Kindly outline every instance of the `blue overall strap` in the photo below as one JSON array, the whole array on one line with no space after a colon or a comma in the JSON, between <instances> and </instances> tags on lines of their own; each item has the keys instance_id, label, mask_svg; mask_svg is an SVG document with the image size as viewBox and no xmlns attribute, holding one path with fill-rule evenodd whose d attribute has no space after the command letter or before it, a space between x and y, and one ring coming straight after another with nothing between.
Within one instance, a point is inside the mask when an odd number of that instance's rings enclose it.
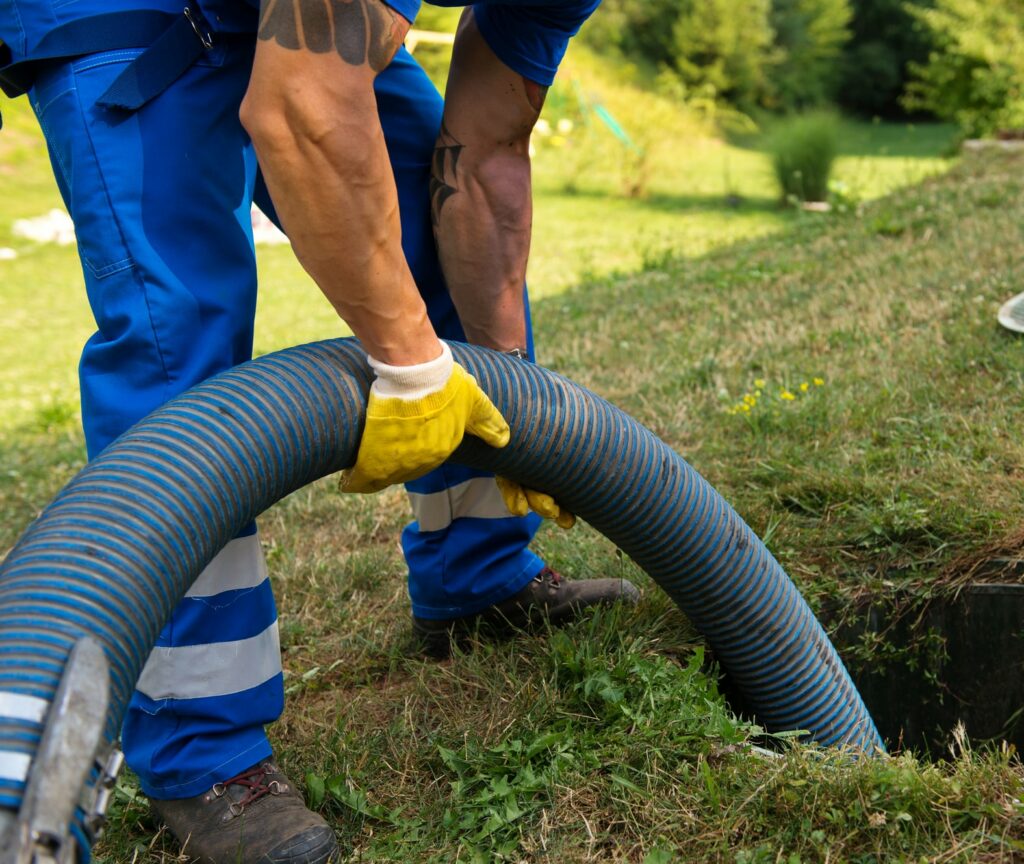
<instances>
[{"instance_id":1,"label":"blue overall strap","mask_svg":"<svg viewBox=\"0 0 1024 864\"><path fill-rule=\"evenodd\" d=\"M168 28L118 76L97 101L98 105L134 111L162 92L188 69L213 43L211 31L199 12L193 6L187 6Z\"/></svg>"},{"instance_id":2,"label":"blue overall strap","mask_svg":"<svg viewBox=\"0 0 1024 864\"><path fill-rule=\"evenodd\" d=\"M65 59L112 50L145 48L97 101L99 105L134 111L162 92L190 67L213 44L211 30L196 6L189 4L179 16L153 10L103 14L70 21L49 32L26 59L0 69L0 87L11 97L23 94L31 87L39 63L47 61Z\"/></svg>"},{"instance_id":3,"label":"blue overall strap","mask_svg":"<svg viewBox=\"0 0 1024 864\"><path fill-rule=\"evenodd\" d=\"M31 88L38 64L45 61L76 57L104 51L149 46L179 17L155 10L140 10L132 12L109 13L71 20L50 30L26 58L10 63L10 48L5 46L7 63L0 70L0 86L9 97L13 98L24 94Z\"/></svg>"}]
</instances>

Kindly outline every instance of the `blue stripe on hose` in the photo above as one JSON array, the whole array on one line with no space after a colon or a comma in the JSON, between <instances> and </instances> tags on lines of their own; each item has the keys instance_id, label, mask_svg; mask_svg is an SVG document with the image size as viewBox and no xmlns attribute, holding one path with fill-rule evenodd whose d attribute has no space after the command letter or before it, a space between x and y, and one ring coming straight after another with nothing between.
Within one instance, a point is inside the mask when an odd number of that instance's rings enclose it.
<instances>
[{"instance_id":1,"label":"blue stripe on hose","mask_svg":"<svg viewBox=\"0 0 1024 864\"><path fill-rule=\"evenodd\" d=\"M234 467L239 471L240 479L245 481L242 486L256 491L264 481L264 477L255 469L260 461L246 457L246 453L259 452L259 438L247 430L241 429L238 436L251 445L247 448L242 446L243 442L238 440L232 439L227 442L231 449L236 461ZM222 392L211 393L211 402L218 405L229 401ZM196 415L195 412L182 410L181 416L191 419L201 419L201 415ZM258 495L267 495L267 490L257 491Z\"/></svg>"},{"instance_id":2,"label":"blue stripe on hose","mask_svg":"<svg viewBox=\"0 0 1024 864\"><path fill-rule=\"evenodd\" d=\"M153 617L151 609L152 603L152 596L141 590L136 582L124 578L121 572L96 560L94 556L88 556L76 549L65 550L62 555L46 554L35 556L36 564L32 567L20 568L17 580L11 579L12 585L29 574L47 575L57 573L65 563L89 561L96 570L97 574L102 574L107 585L114 586L127 597L133 601L131 605L139 615L150 620L150 626L156 629L157 622ZM96 581L91 581L89 585L97 585Z\"/></svg>"},{"instance_id":3,"label":"blue stripe on hose","mask_svg":"<svg viewBox=\"0 0 1024 864\"><path fill-rule=\"evenodd\" d=\"M46 699L51 699L59 681L59 676L46 677L29 673L25 673L15 670L5 670L4 677L4 688L19 693Z\"/></svg>"},{"instance_id":4,"label":"blue stripe on hose","mask_svg":"<svg viewBox=\"0 0 1024 864\"><path fill-rule=\"evenodd\" d=\"M71 827L71 834L73 835L78 846L78 860L79 864L90 861L92 845L86 832L82 829L78 823L74 823ZM83 814L80 811L75 814L79 820L83 818Z\"/></svg>"},{"instance_id":5,"label":"blue stripe on hose","mask_svg":"<svg viewBox=\"0 0 1024 864\"><path fill-rule=\"evenodd\" d=\"M172 496L164 493L163 489L167 483L166 472L159 474L140 471L138 462L133 460L132 472L125 471L119 484L121 489L131 490L151 500L149 507L157 511L156 518L158 519L168 511L176 515L179 522L185 522L189 518L183 512L183 504ZM197 536L190 537L186 534L182 536L184 544L177 544L180 549L183 545L189 556L197 557L195 540L201 539ZM140 501L140 506L146 507Z\"/></svg>"},{"instance_id":6,"label":"blue stripe on hose","mask_svg":"<svg viewBox=\"0 0 1024 864\"><path fill-rule=\"evenodd\" d=\"M206 520L200 523L209 537L220 532L217 530L230 515L225 507L225 499L234 496L230 488L219 482L211 482L210 473L203 471L197 463L210 461L207 453L198 452L198 447L188 447L179 439L186 435L193 443L201 439L202 430L183 423L176 422L176 418L169 416L154 430L160 437L155 434L145 442L152 450L150 458L165 454L171 464L175 466L183 477L188 478L188 485L193 496L203 498L203 508L207 511ZM178 432L175 436L170 435L171 431Z\"/></svg>"},{"instance_id":7,"label":"blue stripe on hose","mask_svg":"<svg viewBox=\"0 0 1024 864\"><path fill-rule=\"evenodd\" d=\"M118 593L103 589L109 587L104 583L93 580L85 584L67 584L66 580L55 578L50 571L28 585L18 595L22 597L41 599L61 599L63 593L69 591L76 595L81 601L78 605L85 607L94 606L97 610L96 615L102 620L107 619L111 627L119 626L118 622L109 616L108 608L131 608L131 604L119 602ZM139 640L146 638L144 632L138 628L135 618L128 618L125 622L135 633ZM19 581L23 581L27 571L23 570L19 575ZM121 586L115 581L115 587Z\"/></svg>"},{"instance_id":8,"label":"blue stripe on hose","mask_svg":"<svg viewBox=\"0 0 1024 864\"><path fill-rule=\"evenodd\" d=\"M777 638L768 646L763 645L764 639L764 630L768 622L778 623L781 627L771 626L775 630L781 630L789 620L789 616L796 601L795 592L783 592L781 597L772 598L775 602L761 606L756 613L742 616L736 615L733 621L721 626L708 626L707 629L715 634L715 638L727 643L725 649L733 656L749 656L750 663L759 663L765 649L777 653L784 653L785 647ZM713 618L705 614L702 608L697 620L716 622L724 619L731 609L727 607L722 609L722 618Z\"/></svg>"},{"instance_id":9,"label":"blue stripe on hose","mask_svg":"<svg viewBox=\"0 0 1024 864\"><path fill-rule=\"evenodd\" d=\"M160 520L141 518L136 508L128 509L121 507L115 508L122 523L117 526L116 532L120 532L123 527L143 537L158 536L161 529ZM111 506L118 500L111 496L102 496L90 495L83 503L87 506L81 507L76 503L70 514L72 516L104 522L111 518ZM102 547L111 542L118 543L116 533L111 536L81 533L74 525L75 519L68 519L73 524L64 531L63 536L82 541L87 544L99 542ZM94 506L89 502L105 497L108 503L103 506ZM168 554L162 556L166 565L173 567L174 563ZM149 551L156 553L160 551L161 545L153 544ZM50 540L48 546L55 542ZM58 512L55 516L63 515Z\"/></svg>"},{"instance_id":10,"label":"blue stripe on hose","mask_svg":"<svg viewBox=\"0 0 1024 864\"><path fill-rule=\"evenodd\" d=\"M24 547L26 563L19 566L18 573L29 571L36 567L34 562L51 557L54 551L69 548L64 538L70 537L79 541L70 550L72 554L82 554L87 560L95 558L96 562L84 573L115 563L109 559L113 555L132 565L132 574L149 571L154 577L145 581L145 587L151 596L162 599L162 603L157 603L158 607L170 608L173 602L166 585L156 577L162 569L155 562L145 563L141 556L132 554L133 547L125 544L120 536L108 534L103 536L103 553L91 555L87 552L92 547L96 535L84 535L67 527L63 532L43 532ZM137 533L132 526L122 522L118 533L143 540L146 535ZM55 533L57 537L48 543L50 533ZM75 572L75 568L68 568L66 558L63 568ZM42 569L46 572L55 568L48 566Z\"/></svg>"},{"instance_id":11,"label":"blue stripe on hose","mask_svg":"<svg viewBox=\"0 0 1024 864\"><path fill-rule=\"evenodd\" d=\"M194 408L183 406L173 414L168 415L168 425L178 428L184 433L200 439L207 451L219 456L226 450L235 452L241 458L232 464L230 460L218 459L217 462L224 465L230 472L237 475L233 482L225 484L220 481L219 488L227 491L224 500L229 501L233 498L239 500L250 486L242 481L245 475L253 476L246 466L241 447L230 438L218 439L207 434L211 416L205 412L199 412ZM231 434L260 438L265 444L267 436L260 434L259 427L249 427L241 423L235 422L231 424ZM211 393L215 405L228 400L218 393ZM238 412L238 401L244 396L239 393L233 406ZM264 450L264 456L269 457L274 447ZM280 453L272 453L276 458L280 458Z\"/></svg>"},{"instance_id":12,"label":"blue stripe on hose","mask_svg":"<svg viewBox=\"0 0 1024 864\"><path fill-rule=\"evenodd\" d=\"M5 604L4 612L13 616L27 617L38 621L42 630L52 633L60 633L69 637L69 645L86 633L97 632L93 621L74 605L53 607L48 605L24 604L19 602ZM108 657L111 661L113 670L118 671L127 678L131 677L131 670L122 663L121 654L116 654L111 657L108 650ZM1 670L0 683L6 679L9 670ZM141 653L135 650L130 652L137 656ZM0 685L0 689L8 689L4 686ZM127 646L131 649L138 646ZM137 668L141 669L141 662Z\"/></svg>"},{"instance_id":13,"label":"blue stripe on hose","mask_svg":"<svg viewBox=\"0 0 1024 864\"><path fill-rule=\"evenodd\" d=\"M11 728L13 722L4 718L0 718L0 725L4 726L3 739L6 742L22 742L27 745L22 752L32 753L41 739L41 725L36 732L18 730Z\"/></svg>"}]
</instances>

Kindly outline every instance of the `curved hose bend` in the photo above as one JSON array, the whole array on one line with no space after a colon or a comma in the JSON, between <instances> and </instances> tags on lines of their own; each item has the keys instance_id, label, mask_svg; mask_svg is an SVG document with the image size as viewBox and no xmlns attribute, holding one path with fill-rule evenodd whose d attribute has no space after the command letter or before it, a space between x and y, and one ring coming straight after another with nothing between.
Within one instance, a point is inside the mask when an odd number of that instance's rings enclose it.
<instances>
[{"instance_id":1,"label":"curved hose bend","mask_svg":"<svg viewBox=\"0 0 1024 864\"><path fill-rule=\"evenodd\" d=\"M291 348L230 370L181 395L133 428L83 470L28 529L0 567L0 692L51 701L72 645L81 635L92 634L102 642L110 663L111 699L104 733L114 741L134 685L162 626L204 566L246 524L286 494L354 462L371 375L359 345L352 340L336 340ZM628 553L673 598L709 641L762 723L771 730L805 729L816 742L871 752L882 745L871 719L828 638L786 574L757 537L720 495L669 447L621 411L555 373L484 349L453 343L453 354L476 378L508 420L513 433L510 445L499 452L469 438L452 459L545 489ZM41 723L0 712L0 808L17 809L24 785L9 767L30 760L38 743Z\"/></svg>"}]
</instances>

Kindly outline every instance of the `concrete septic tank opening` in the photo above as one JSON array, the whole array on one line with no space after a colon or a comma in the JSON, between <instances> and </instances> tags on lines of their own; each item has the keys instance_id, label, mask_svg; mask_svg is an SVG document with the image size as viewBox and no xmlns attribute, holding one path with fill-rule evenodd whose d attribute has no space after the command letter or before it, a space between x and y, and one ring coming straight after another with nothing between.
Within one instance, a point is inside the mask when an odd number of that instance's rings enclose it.
<instances>
[{"instance_id":1,"label":"concrete septic tank opening","mask_svg":"<svg viewBox=\"0 0 1024 864\"><path fill-rule=\"evenodd\" d=\"M1005 741L1024 753L1024 561L1014 563L1002 573L1015 581L967 584L940 597L890 596L876 603L867 602L850 611L824 611L820 616L890 751L911 750L932 760L949 757L955 726L962 722L971 745ZM745 717L752 716L734 683L720 670L720 688L735 711Z\"/></svg>"},{"instance_id":2,"label":"concrete septic tank opening","mask_svg":"<svg viewBox=\"0 0 1024 864\"><path fill-rule=\"evenodd\" d=\"M937 759L949 755L953 729L962 722L970 742L1007 741L1024 752L1024 584L969 584L954 595L932 598L901 614L886 607L868 606L854 622L841 626L833 638L880 732L893 749L910 749ZM877 649L875 657L856 649L872 645Z\"/></svg>"}]
</instances>

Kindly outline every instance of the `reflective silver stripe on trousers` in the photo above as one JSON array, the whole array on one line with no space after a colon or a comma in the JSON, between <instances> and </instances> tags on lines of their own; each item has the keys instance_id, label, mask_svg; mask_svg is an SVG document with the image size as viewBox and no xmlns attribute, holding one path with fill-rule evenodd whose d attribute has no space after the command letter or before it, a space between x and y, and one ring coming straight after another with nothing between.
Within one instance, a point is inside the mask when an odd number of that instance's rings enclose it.
<instances>
[{"instance_id":1,"label":"reflective silver stripe on trousers","mask_svg":"<svg viewBox=\"0 0 1024 864\"><path fill-rule=\"evenodd\" d=\"M258 534L233 539L213 559L200 574L186 594L187 597L197 597L212 596L226 591L255 588L267 578L268 573Z\"/></svg>"},{"instance_id":2,"label":"reflective silver stripe on trousers","mask_svg":"<svg viewBox=\"0 0 1024 864\"><path fill-rule=\"evenodd\" d=\"M455 519L464 517L491 519L507 518L511 516L492 476L471 479L442 491L427 494L409 493L412 509L421 531L436 531L446 529Z\"/></svg>"},{"instance_id":3,"label":"reflective silver stripe on trousers","mask_svg":"<svg viewBox=\"0 0 1024 864\"><path fill-rule=\"evenodd\" d=\"M36 723L42 723L50 704L47 700L37 697L5 691L0 691L0 717Z\"/></svg>"},{"instance_id":4,"label":"reflective silver stripe on trousers","mask_svg":"<svg viewBox=\"0 0 1024 864\"><path fill-rule=\"evenodd\" d=\"M154 648L138 681L137 689L151 699L190 699L222 696L244 691L264 683L281 671L278 624L277 620L257 636L240 640L188 646Z\"/></svg>"},{"instance_id":5,"label":"reflective silver stripe on trousers","mask_svg":"<svg viewBox=\"0 0 1024 864\"><path fill-rule=\"evenodd\" d=\"M30 757L26 754L6 752L0 752L0 780L19 782L25 781L27 777L30 761Z\"/></svg>"}]
</instances>

